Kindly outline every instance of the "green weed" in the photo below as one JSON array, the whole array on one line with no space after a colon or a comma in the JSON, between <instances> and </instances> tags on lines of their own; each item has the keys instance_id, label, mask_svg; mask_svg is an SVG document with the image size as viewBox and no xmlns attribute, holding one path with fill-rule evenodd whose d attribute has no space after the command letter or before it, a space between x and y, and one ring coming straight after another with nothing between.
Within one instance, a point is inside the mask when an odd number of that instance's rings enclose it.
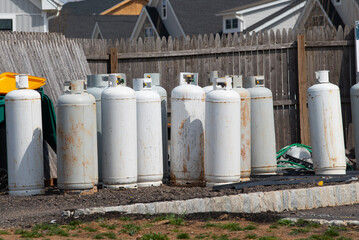
<instances>
[{"instance_id":1,"label":"green weed","mask_svg":"<svg viewBox=\"0 0 359 240\"><path fill-rule=\"evenodd\" d=\"M181 233L177 234L177 239L190 239L190 237L188 233Z\"/></svg>"},{"instance_id":2,"label":"green weed","mask_svg":"<svg viewBox=\"0 0 359 240\"><path fill-rule=\"evenodd\" d=\"M207 238L211 235L205 233L201 233L201 234L195 236L195 239L202 239Z\"/></svg>"},{"instance_id":3,"label":"green weed","mask_svg":"<svg viewBox=\"0 0 359 240\"><path fill-rule=\"evenodd\" d=\"M323 235L326 236L331 237L335 237L340 235L338 231L336 229L329 227L328 230L325 231Z\"/></svg>"},{"instance_id":4,"label":"green weed","mask_svg":"<svg viewBox=\"0 0 359 240\"><path fill-rule=\"evenodd\" d=\"M10 233L4 230L0 230L0 235L10 235Z\"/></svg>"},{"instance_id":5,"label":"green weed","mask_svg":"<svg viewBox=\"0 0 359 240\"><path fill-rule=\"evenodd\" d=\"M219 228L228 230L233 231L241 231L242 229L238 223L225 223L221 225L219 225Z\"/></svg>"},{"instance_id":6,"label":"green weed","mask_svg":"<svg viewBox=\"0 0 359 240\"><path fill-rule=\"evenodd\" d=\"M292 235L296 235L309 232L309 228L305 227L307 228L300 228L292 229L292 231L288 234Z\"/></svg>"},{"instance_id":7,"label":"green weed","mask_svg":"<svg viewBox=\"0 0 359 240\"><path fill-rule=\"evenodd\" d=\"M261 237L257 240L278 240L278 238L274 236L264 236L262 237Z\"/></svg>"},{"instance_id":8,"label":"green weed","mask_svg":"<svg viewBox=\"0 0 359 240\"><path fill-rule=\"evenodd\" d=\"M119 220L122 221L130 221L133 219L130 217L120 217Z\"/></svg>"},{"instance_id":9,"label":"green weed","mask_svg":"<svg viewBox=\"0 0 359 240\"><path fill-rule=\"evenodd\" d=\"M36 231L29 231L23 230L19 229L21 230L17 230L16 229L15 234L21 235L21 238L36 238L43 237L43 234L40 233Z\"/></svg>"},{"instance_id":10,"label":"green weed","mask_svg":"<svg viewBox=\"0 0 359 240\"><path fill-rule=\"evenodd\" d=\"M87 227L83 227L83 231L84 230L88 232L97 232L97 229L91 228L93 227L85 226Z\"/></svg>"},{"instance_id":11,"label":"green weed","mask_svg":"<svg viewBox=\"0 0 359 240\"><path fill-rule=\"evenodd\" d=\"M302 219L298 219L296 223L294 224L298 227L303 227L316 228L320 227L320 224L315 222Z\"/></svg>"},{"instance_id":12,"label":"green weed","mask_svg":"<svg viewBox=\"0 0 359 240\"><path fill-rule=\"evenodd\" d=\"M241 230L253 230L258 229L256 227L252 225L249 225L245 227Z\"/></svg>"},{"instance_id":13,"label":"green weed","mask_svg":"<svg viewBox=\"0 0 359 240\"><path fill-rule=\"evenodd\" d=\"M102 234L98 234L93 237L95 239L103 239L103 235Z\"/></svg>"},{"instance_id":14,"label":"green weed","mask_svg":"<svg viewBox=\"0 0 359 240\"><path fill-rule=\"evenodd\" d=\"M139 239L144 240L167 240L171 239L166 235L161 233L148 233L150 234L145 234Z\"/></svg>"},{"instance_id":15,"label":"green weed","mask_svg":"<svg viewBox=\"0 0 359 240\"><path fill-rule=\"evenodd\" d=\"M289 227L290 226L294 226L295 224L293 221L285 219L281 219L276 222L280 225Z\"/></svg>"},{"instance_id":16,"label":"green weed","mask_svg":"<svg viewBox=\"0 0 359 240\"><path fill-rule=\"evenodd\" d=\"M117 226L114 224L110 225L103 223L101 224L99 224L99 226L107 229L112 230L116 229Z\"/></svg>"},{"instance_id":17,"label":"green weed","mask_svg":"<svg viewBox=\"0 0 359 240\"><path fill-rule=\"evenodd\" d=\"M133 224L125 224L127 225L123 225L123 229L119 232L122 233L127 233L131 236L133 236L141 229L140 226Z\"/></svg>"},{"instance_id":18,"label":"green weed","mask_svg":"<svg viewBox=\"0 0 359 240\"><path fill-rule=\"evenodd\" d=\"M272 224L274 225L270 225L269 228L272 229L278 229L279 228L277 224Z\"/></svg>"},{"instance_id":19,"label":"green weed","mask_svg":"<svg viewBox=\"0 0 359 240\"><path fill-rule=\"evenodd\" d=\"M102 235L109 239L116 239L117 238L115 233L111 232L106 232L108 233L102 233Z\"/></svg>"},{"instance_id":20,"label":"green weed","mask_svg":"<svg viewBox=\"0 0 359 240\"><path fill-rule=\"evenodd\" d=\"M244 238L247 239L256 239L257 237L257 235L255 234L249 234Z\"/></svg>"}]
</instances>

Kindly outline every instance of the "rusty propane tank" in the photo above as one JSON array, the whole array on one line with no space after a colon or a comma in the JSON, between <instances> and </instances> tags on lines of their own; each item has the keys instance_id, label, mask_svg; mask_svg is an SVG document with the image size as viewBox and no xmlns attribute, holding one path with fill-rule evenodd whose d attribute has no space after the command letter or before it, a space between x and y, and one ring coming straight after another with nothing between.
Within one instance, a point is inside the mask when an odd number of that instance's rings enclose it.
<instances>
[{"instance_id":1,"label":"rusty propane tank","mask_svg":"<svg viewBox=\"0 0 359 240\"><path fill-rule=\"evenodd\" d=\"M41 99L40 95L37 91L28 89L28 75L16 75L16 87L19 89L7 93L5 97L7 152L8 174L8 181L9 195L29 195L44 194L43 145L42 119L41 110Z\"/></svg>"},{"instance_id":2,"label":"rusty propane tank","mask_svg":"<svg viewBox=\"0 0 359 240\"><path fill-rule=\"evenodd\" d=\"M91 95L85 92L85 80L75 80L71 82L71 93L62 95L58 99L57 106L57 154L58 158L57 165L58 187L63 190L83 190L92 189L98 182L98 176L97 167L98 163L97 154L96 114L96 107L95 98Z\"/></svg>"},{"instance_id":3,"label":"rusty propane tank","mask_svg":"<svg viewBox=\"0 0 359 240\"><path fill-rule=\"evenodd\" d=\"M275 131L273 107L273 102L272 93L270 89L264 87L264 76L252 76L245 78L244 87L249 91L251 100L250 112L251 124L251 175L261 175L276 174L277 165L276 158L276 150Z\"/></svg>"},{"instance_id":4,"label":"rusty propane tank","mask_svg":"<svg viewBox=\"0 0 359 240\"><path fill-rule=\"evenodd\" d=\"M205 93L203 89L198 86L198 74L190 73L180 73L180 85L173 89L171 95L171 133L170 164L171 162L170 173L171 183L178 185L196 185L204 183L204 136L205 102Z\"/></svg>"},{"instance_id":5,"label":"rusty propane tank","mask_svg":"<svg viewBox=\"0 0 359 240\"><path fill-rule=\"evenodd\" d=\"M345 151L342 120L340 94L339 87L329 82L329 71L315 71L316 83L307 90L309 117L310 130L313 160L315 174L319 175L346 174L346 166Z\"/></svg>"}]
</instances>

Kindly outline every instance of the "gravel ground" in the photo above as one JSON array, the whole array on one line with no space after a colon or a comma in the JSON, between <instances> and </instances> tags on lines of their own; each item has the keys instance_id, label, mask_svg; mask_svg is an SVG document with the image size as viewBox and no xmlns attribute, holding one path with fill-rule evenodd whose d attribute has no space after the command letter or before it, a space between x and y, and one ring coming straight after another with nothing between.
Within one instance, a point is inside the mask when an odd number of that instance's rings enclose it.
<instances>
[{"instance_id":1,"label":"gravel ground","mask_svg":"<svg viewBox=\"0 0 359 240\"><path fill-rule=\"evenodd\" d=\"M49 188L45 195L33 196L10 196L4 193L0 194L0 228L4 228L22 226L22 227L53 220L61 221L60 213L64 210L69 210L81 208L105 206L114 206L137 203L144 203L162 201L191 199L196 198L212 197L253 192L265 192L285 189L306 188L315 186L315 184L297 184L293 185L265 186L258 186L239 190L231 189L215 190L205 187L178 187L165 185L158 187L131 189L100 189L97 193L90 195L67 195L61 194L59 190L55 188ZM344 183L330 183L331 185L336 184L346 184Z\"/></svg>"}]
</instances>

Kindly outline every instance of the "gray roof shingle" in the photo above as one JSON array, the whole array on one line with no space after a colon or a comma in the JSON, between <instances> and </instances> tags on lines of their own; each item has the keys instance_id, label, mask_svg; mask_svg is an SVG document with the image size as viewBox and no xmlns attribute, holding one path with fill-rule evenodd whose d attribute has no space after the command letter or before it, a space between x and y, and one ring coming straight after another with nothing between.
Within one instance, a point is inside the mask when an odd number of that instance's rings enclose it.
<instances>
[{"instance_id":1,"label":"gray roof shingle","mask_svg":"<svg viewBox=\"0 0 359 240\"><path fill-rule=\"evenodd\" d=\"M62 8L61 14L66 15L97 15L123 1L124 0L82 0L84 1L70 2L66 3Z\"/></svg>"},{"instance_id":2,"label":"gray roof shingle","mask_svg":"<svg viewBox=\"0 0 359 240\"><path fill-rule=\"evenodd\" d=\"M78 16L61 16L50 21L50 32L60 32L64 34L67 38L91 38L92 33L96 23L97 22L100 28L101 33L105 39L128 38L130 37L136 23L138 16L130 15L121 15L117 16L107 15L82 15Z\"/></svg>"}]
</instances>

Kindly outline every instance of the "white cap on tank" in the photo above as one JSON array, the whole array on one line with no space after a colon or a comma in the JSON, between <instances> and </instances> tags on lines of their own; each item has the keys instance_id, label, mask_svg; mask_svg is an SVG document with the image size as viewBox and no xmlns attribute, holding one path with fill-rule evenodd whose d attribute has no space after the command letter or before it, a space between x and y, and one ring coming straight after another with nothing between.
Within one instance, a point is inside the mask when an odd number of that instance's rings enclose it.
<instances>
[{"instance_id":1,"label":"white cap on tank","mask_svg":"<svg viewBox=\"0 0 359 240\"><path fill-rule=\"evenodd\" d=\"M18 74L20 75L15 75L16 85L17 88L20 89L27 89L29 87L28 76L27 74Z\"/></svg>"},{"instance_id":2,"label":"white cap on tank","mask_svg":"<svg viewBox=\"0 0 359 240\"><path fill-rule=\"evenodd\" d=\"M319 71L316 71L315 74L316 79L316 83L329 83L329 71L327 70L323 70Z\"/></svg>"}]
</instances>

